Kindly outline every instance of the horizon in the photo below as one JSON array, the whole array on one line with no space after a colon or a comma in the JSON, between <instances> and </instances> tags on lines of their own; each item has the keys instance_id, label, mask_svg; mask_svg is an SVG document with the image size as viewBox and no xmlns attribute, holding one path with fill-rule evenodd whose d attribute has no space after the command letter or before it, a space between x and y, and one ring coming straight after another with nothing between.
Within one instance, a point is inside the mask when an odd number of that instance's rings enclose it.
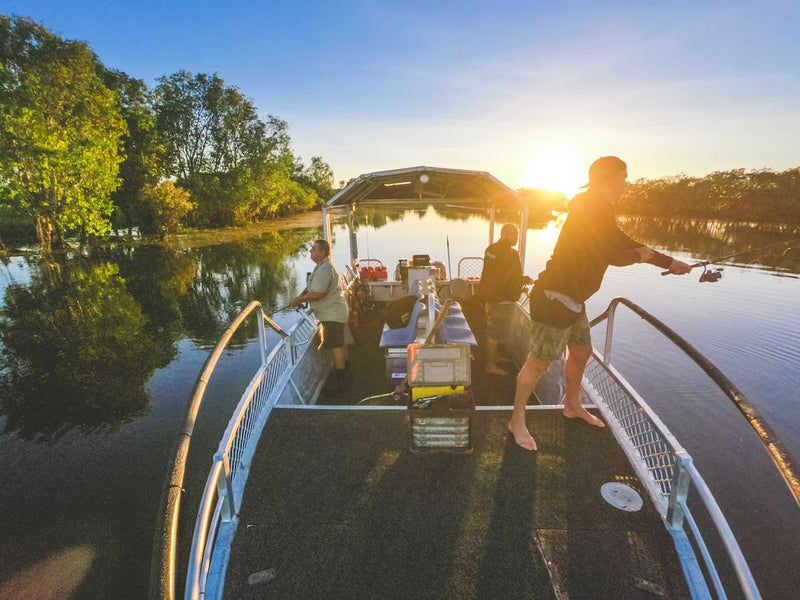
<instances>
[{"instance_id":1,"label":"horizon","mask_svg":"<svg viewBox=\"0 0 800 600\"><path fill-rule=\"evenodd\" d=\"M359 1L340 6L327 2L267 7L244 1L222 9L210 4L101 3L91 0L65 5L51 1L7 2L2 14L31 18L66 39L86 41L107 68L121 70L155 88L157 78L177 72L214 73L252 99L262 119L272 114L287 121L294 151L305 162L318 155L333 168L336 182L370 172L420 165L488 171L512 188L530 187L572 193L585 181L588 165L600 155L618 155L629 164L629 181L677 176L702 177L712 172L738 169L783 171L798 165L795 139L800 133L799 79L800 49L792 27L800 18L800 6L787 2L747 3L679 2L666 6L629 6L576 2L534 7L525 2L503 1L491 10L473 1L454 9L443 3Z\"/></svg>"}]
</instances>

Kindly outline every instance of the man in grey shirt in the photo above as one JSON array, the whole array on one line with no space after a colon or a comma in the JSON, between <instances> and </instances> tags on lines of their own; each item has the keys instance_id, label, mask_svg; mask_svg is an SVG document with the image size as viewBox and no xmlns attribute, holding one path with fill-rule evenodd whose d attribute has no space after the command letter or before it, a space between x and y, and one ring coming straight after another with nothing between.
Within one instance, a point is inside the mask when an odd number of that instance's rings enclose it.
<instances>
[{"instance_id":1,"label":"man in grey shirt","mask_svg":"<svg viewBox=\"0 0 800 600\"><path fill-rule=\"evenodd\" d=\"M316 265L309 278L306 289L289 303L295 308L308 301L316 317L322 323L322 349L332 349L335 371L334 376L340 381L346 368L347 358L347 348L344 335L345 327L349 317L349 311L343 288L340 284L340 275L330 258L330 245L326 240L318 239L311 246L310 257Z\"/></svg>"}]
</instances>

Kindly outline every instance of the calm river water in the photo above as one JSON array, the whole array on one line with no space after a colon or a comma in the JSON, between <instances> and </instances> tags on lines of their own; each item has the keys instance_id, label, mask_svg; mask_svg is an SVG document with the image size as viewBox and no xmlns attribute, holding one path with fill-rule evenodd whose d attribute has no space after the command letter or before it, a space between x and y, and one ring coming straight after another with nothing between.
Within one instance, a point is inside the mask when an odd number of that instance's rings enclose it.
<instances>
[{"instance_id":1,"label":"calm river water","mask_svg":"<svg viewBox=\"0 0 800 600\"><path fill-rule=\"evenodd\" d=\"M14 257L0 265L0 376L0 598L143 598L146 593L153 526L169 452L199 370L223 330L248 300L257 299L273 310L286 305L312 267L306 249L322 230L287 224L284 230L236 233L234 241L215 243L224 233L172 239L161 245L119 246L74 255L56 273L42 268L36 256ZM791 244L746 257L752 264L725 265L724 277L716 283L699 283L697 270L685 277L663 276L649 264L610 269L600 292L587 303L590 318L603 310L613 296L627 296L677 331L728 375L782 438L796 464L800 458L800 248L783 253ZM733 524L765 598L792 598L799 582L795 561L800 551L800 515L740 414L692 363L640 320L620 310L614 359L619 369L641 392L694 457ZM487 241L487 221L476 215L449 221L432 210L425 212L371 213L358 227L359 255L383 260L391 272L399 259L422 253L456 268L461 256L481 256ZM628 218L623 225L631 236L685 261L701 260L799 238L799 228L701 222L662 223ZM258 354L244 334L225 356L198 420L186 488L190 492L203 483L211 456ZM535 277L548 259L560 227L559 220L529 230L526 272ZM348 262L347 232L339 225L333 256L339 266Z\"/></svg>"}]
</instances>

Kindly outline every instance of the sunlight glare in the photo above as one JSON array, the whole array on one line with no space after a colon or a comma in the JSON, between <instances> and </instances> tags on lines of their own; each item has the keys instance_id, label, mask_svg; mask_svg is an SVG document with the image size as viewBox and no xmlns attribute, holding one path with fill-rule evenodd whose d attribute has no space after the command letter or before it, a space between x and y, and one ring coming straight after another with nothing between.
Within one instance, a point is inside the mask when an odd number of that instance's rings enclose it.
<instances>
[{"instance_id":1,"label":"sunlight glare","mask_svg":"<svg viewBox=\"0 0 800 600\"><path fill-rule=\"evenodd\" d=\"M586 169L580 156L573 151L562 149L551 149L534 154L529 161L526 170L520 179L520 186L525 187L565 193L569 198L580 191L580 186L586 182Z\"/></svg>"}]
</instances>

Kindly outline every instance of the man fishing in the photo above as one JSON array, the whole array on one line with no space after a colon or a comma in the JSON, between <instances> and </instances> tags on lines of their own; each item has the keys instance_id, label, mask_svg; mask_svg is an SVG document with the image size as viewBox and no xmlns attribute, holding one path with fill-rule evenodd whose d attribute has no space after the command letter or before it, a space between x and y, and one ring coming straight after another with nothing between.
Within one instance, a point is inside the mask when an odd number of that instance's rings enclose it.
<instances>
[{"instance_id":1,"label":"man fishing","mask_svg":"<svg viewBox=\"0 0 800 600\"><path fill-rule=\"evenodd\" d=\"M340 281L339 273L330 257L330 244L321 238L312 243L310 251L310 258L316 265L309 278L306 289L298 296L291 300L290 306L298 307L307 301L322 326L322 349L332 349L334 370L330 380L331 391L338 392L347 384L347 364L348 352L345 340L345 330L349 315L348 305Z\"/></svg>"},{"instance_id":2,"label":"man fishing","mask_svg":"<svg viewBox=\"0 0 800 600\"><path fill-rule=\"evenodd\" d=\"M592 426L605 427L604 423L580 405L580 388L584 371L592 351L589 322L586 316L584 302L599 289L606 270L610 265L621 266L645 262L667 269L674 274L684 274L692 270L688 264L657 252L628 237L617 226L613 205L620 198L627 183L627 164L617 157L607 156L594 160L589 169L588 190L575 196L570 202L568 215L557 241L551 258L538 278L531 293L531 332L530 353L517 377L514 406L508 428L518 445L528 450L537 450L536 442L526 426L526 405L539 379L552 361L559 359L567 349L565 369L566 392L563 415L568 418L581 418Z\"/></svg>"}]
</instances>

